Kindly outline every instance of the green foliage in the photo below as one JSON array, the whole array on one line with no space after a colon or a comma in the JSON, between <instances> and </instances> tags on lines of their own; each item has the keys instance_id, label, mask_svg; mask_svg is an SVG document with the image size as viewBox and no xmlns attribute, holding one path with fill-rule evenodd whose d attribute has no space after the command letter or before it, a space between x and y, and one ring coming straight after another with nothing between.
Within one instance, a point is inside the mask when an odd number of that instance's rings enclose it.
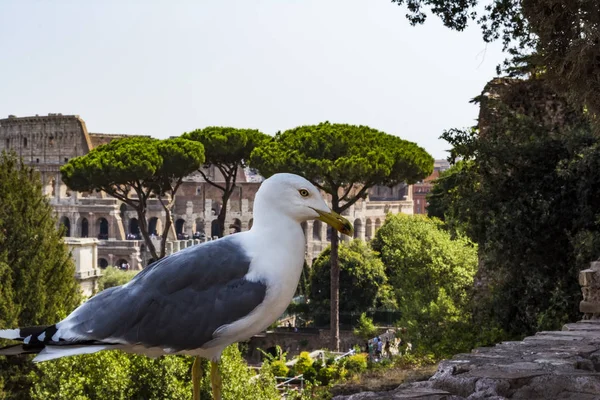
<instances>
[{"instance_id":1,"label":"green foliage","mask_svg":"<svg viewBox=\"0 0 600 400\"><path fill-rule=\"evenodd\" d=\"M314 361L310 356L308 352L301 352L296 363L294 364L293 369L294 376L301 374L302 374L309 368L313 366L314 362Z\"/></svg>"},{"instance_id":2,"label":"green foliage","mask_svg":"<svg viewBox=\"0 0 600 400\"><path fill-rule=\"evenodd\" d=\"M277 134L274 139L255 149L250 156L250 165L266 177L279 172L288 172L298 174L305 177L317 187L329 194L333 211L340 213L346 210L359 200L365 198L369 189L375 185L386 185L391 186L404 182L413 183L428 176L433 171L433 159L425 150L413 143L368 127L325 122L317 125L302 126ZM339 349L339 292L338 237L335 233L331 238L331 283L330 318L332 330L332 349Z\"/></svg>"},{"instance_id":3,"label":"green foliage","mask_svg":"<svg viewBox=\"0 0 600 400\"><path fill-rule=\"evenodd\" d=\"M377 306L376 302L381 289L386 287L387 280L383 263L366 243L357 239L347 244L341 243L339 249L340 281L340 312L347 313L357 313ZM325 313L329 311L330 303L330 247L327 247L313 263L311 274L310 308L313 313Z\"/></svg>"},{"instance_id":4,"label":"green foliage","mask_svg":"<svg viewBox=\"0 0 600 400\"><path fill-rule=\"evenodd\" d=\"M106 351L95 354L69 357L38 364L37 372L32 372L31 377L35 384L31 392L31 399L75 399L79 400L106 399L189 399L192 391L190 375L193 358L181 356L168 356L152 359L144 356L130 355L117 351ZM233 344L224 351L220 367L223 380L223 398L261 400L274 400L279 398L275 385L274 376L267 370L262 370L258 378L242 358L237 346ZM202 391L205 396L210 392L209 364L205 361Z\"/></svg>"},{"instance_id":5,"label":"green foliage","mask_svg":"<svg viewBox=\"0 0 600 400\"><path fill-rule=\"evenodd\" d=\"M205 166L213 166L221 173L225 182L217 182L209 176L201 169L199 171L205 181L223 192L221 209L217 218L219 225L218 237L224 234L227 204L236 186L236 180L239 169L245 168L253 150L269 139L269 136L257 130L247 129L240 129L229 127L208 127L183 134L183 138L202 143L206 152Z\"/></svg>"},{"instance_id":6,"label":"green foliage","mask_svg":"<svg viewBox=\"0 0 600 400\"><path fill-rule=\"evenodd\" d=\"M327 366L320 369L317 374L317 379L320 383L322 385L327 385L329 384L339 377L339 373L338 369L334 366Z\"/></svg>"},{"instance_id":7,"label":"green foliage","mask_svg":"<svg viewBox=\"0 0 600 400\"><path fill-rule=\"evenodd\" d=\"M580 111L573 108L562 98L548 89L548 83L541 78L527 81L515 81L505 88L499 100L482 102L482 111L489 116L483 133L476 130L450 130L442 136L453 145L452 156L464 160L439 181L430 200L452 229L457 227L479 244L480 274L474 304L476 324L490 328L491 338L499 328L514 336L523 336L541 329L559 329L564 322L577 319L580 291L577 281L577 272L600 254L600 243L596 221L598 176L593 160L595 138ZM561 112L549 119L546 102L549 98ZM529 100L542 94L544 102Z\"/></svg>"},{"instance_id":8,"label":"green foliage","mask_svg":"<svg viewBox=\"0 0 600 400\"><path fill-rule=\"evenodd\" d=\"M265 141L269 139L269 136L257 130L249 129L240 129L229 127L208 127L203 129L199 129L182 135L183 138L199 142L204 146L206 153L206 164L217 166L218 168L238 166L245 167L248 159L253 150Z\"/></svg>"},{"instance_id":9,"label":"green foliage","mask_svg":"<svg viewBox=\"0 0 600 400\"><path fill-rule=\"evenodd\" d=\"M121 270L117 268L113 267L109 267L102 271L103 274L98 281L98 292L102 291L111 287L118 286L122 285L130 281L137 273L137 271L129 271Z\"/></svg>"},{"instance_id":10,"label":"green foliage","mask_svg":"<svg viewBox=\"0 0 600 400\"><path fill-rule=\"evenodd\" d=\"M242 357L236 345L228 347L223 354L223 361L221 365L221 371L223 378L223 399L230 399L267 400L280 400L280 395L275 387L276 383L274 377L267 368L261 369L261 373L256 380L254 377L256 373L249 369Z\"/></svg>"},{"instance_id":11,"label":"green foliage","mask_svg":"<svg viewBox=\"0 0 600 400\"><path fill-rule=\"evenodd\" d=\"M24 165L14 154L2 152L0 158L0 328L7 328L51 324L63 318L82 302L80 288L74 277L75 267L67 249L62 240L52 208L42 193L42 183L39 175L34 169ZM33 367L27 358L10 359L2 358L0 362L0 377L7 397L25 400L31 383L26 374Z\"/></svg>"},{"instance_id":12,"label":"green foliage","mask_svg":"<svg viewBox=\"0 0 600 400\"><path fill-rule=\"evenodd\" d=\"M367 317L366 313L362 313L359 319L357 328L354 329L353 333L357 336L366 340L372 338L376 335L378 331L374 324L373 325L373 320Z\"/></svg>"},{"instance_id":13,"label":"green foliage","mask_svg":"<svg viewBox=\"0 0 600 400\"><path fill-rule=\"evenodd\" d=\"M127 204L136 210L142 235L148 248L154 259L164 257L167 236L172 224L170 211L177 191L186 176L198 169L205 160L203 144L180 138L161 140L145 137L133 136L114 140L107 144L96 147L84 156L73 158L61 168L62 179L69 188L78 191L103 191ZM152 196L157 196L167 215L162 234L163 239L159 253L150 238L146 218L147 201ZM169 200L165 202L164 195L169 195Z\"/></svg>"},{"instance_id":14,"label":"green foliage","mask_svg":"<svg viewBox=\"0 0 600 400\"><path fill-rule=\"evenodd\" d=\"M357 191L353 197L350 191L338 199L352 203L363 197L372 185L393 185L404 182L412 183L429 175L433 167L433 159L427 152L415 144L365 126L359 126L343 124L331 124L327 122L318 125L302 126L277 134L273 140L258 148L251 154L251 165L259 170L261 174L267 177L279 172L289 172L302 175L328 193L337 195L340 188L351 188Z\"/></svg>"},{"instance_id":15,"label":"green foliage","mask_svg":"<svg viewBox=\"0 0 600 400\"><path fill-rule=\"evenodd\" d=\"M472 344L467 334L471 330L469 309L470 291L477 265L477 253L476 246L462 236L453 240L448 232L441 228L441 222L422 216L410 216L399 214L387 216L385 223L377 232L372 244L375 250L379 252L386 269L390 284L393 286L402 317L400 324L408 329L409 336L418 349L440 356L449 355L462 350L467 350Z\"/></svg>"},{"instance_id":16,"label":"green foliage","mask_svg":"<svg viewBox=\"0 0 600 400\"><path fill-rule=\"evenodd\" d=\"M282 360L275 360L270 362L270 369L273 375L277 377L286 377L290 371L289 367L286 366L286 362Z\"/></svg>"},{"instance_id":17,"label":"green foliage","mask_svg":"<svg viewBox=\"0 0 600 400\"><path fill-rule=\"evenodd\" d=\"M358 374L366 371L367 367L367 354L356 354L343 359L345 368L349 373L354 374Z\"/></svg>"}]
</instances>

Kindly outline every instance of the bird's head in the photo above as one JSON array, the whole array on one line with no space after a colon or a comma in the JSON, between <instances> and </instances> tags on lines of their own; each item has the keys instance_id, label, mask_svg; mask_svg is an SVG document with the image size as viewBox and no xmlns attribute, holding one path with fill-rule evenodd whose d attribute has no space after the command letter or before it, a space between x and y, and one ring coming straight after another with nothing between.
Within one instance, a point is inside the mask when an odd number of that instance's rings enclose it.
<instances>
[{"instance_id":1,"label":"bird's head","mask_svg":"<svg viewBox=\"0 0 600 400\"><path fill-rule=\"evenodd\" d=\"M262 201L270 207L275 208L279 211L289 216L300 223L308 220L315 219L321 220L341 233L352 236L354 231L351 223L345 218L331 210L324 200L320 192L314 185L304 178L300 176L287 173L280 173L272 176L263 182L257 193L255 201Z\"/></svg>"}]
</instances>

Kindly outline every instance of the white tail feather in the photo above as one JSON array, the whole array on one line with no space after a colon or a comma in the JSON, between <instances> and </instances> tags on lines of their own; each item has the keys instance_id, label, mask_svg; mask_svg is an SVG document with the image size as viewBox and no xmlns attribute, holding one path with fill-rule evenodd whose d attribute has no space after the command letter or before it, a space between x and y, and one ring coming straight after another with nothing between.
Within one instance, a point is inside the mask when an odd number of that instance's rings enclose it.
<instances>
[{"instance_id":1,"label":"white tail feather","mask_svg":"<svg viewBox=\"0 0 600 400\"><path fill-rule=\"evenodd\" d=\"M48 345L34 358L33 362L41 362L55 359L63 357L70 356L85 354L89 354L104 350L110 348L114 349L116 347L109 345L78 346L54 346Z\"/></svg>"},{"instance_id":2,"label":"white tail feather","mask_svg":"<svg viewBox=\"0 0 600 400\"><path fill-rule=\"evenodd\" d=\"M13 340L20 339L20 329L16 328L18 329L10 329L0 330L0 338L8 339Z\"/></svg>"}]
</instances>

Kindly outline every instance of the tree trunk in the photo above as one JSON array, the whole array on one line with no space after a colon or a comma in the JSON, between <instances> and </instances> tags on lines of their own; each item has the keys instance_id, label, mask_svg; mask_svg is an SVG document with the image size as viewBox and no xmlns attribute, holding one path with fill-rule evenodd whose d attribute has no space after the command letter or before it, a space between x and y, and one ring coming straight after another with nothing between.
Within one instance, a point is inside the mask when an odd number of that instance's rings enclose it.
<instances>
[{"instance_id":1,"label":"tree trunk","mask_svg":"<svg viewBox=\"0 0 600 400\"><path fill-rule=\"evenodd\" d=\"M337 230L332 229L331 240L331 244L330 261L331 265L330 276L330 318L331 340L332 351L339 351L340 345L339 314L339 277L340 271L339 267L338 252L339 239ZM332 209L337 212L338 206L337 196L332 196Z\"/></svg>"},{"instance_id":2,"label":"tree trunk","mask_svg":"<svg viewBox=\"0 0 600 400\"><path fill-rule=\"evenodd\" d=\"M219 238L225 236L225 223L227 211L227 205L230 197L230 193L226 191L224 193L222 197L222 206L218 215L217 222L218 220L218 230L219 228L218 236Z\"/></svg>"},{"instance_id":3,"label":"tree trunk","mask_svg":"<svg viewBox=\"0 0 600 400\"><path fill-rule=\"evenodd\" d=\"M159 258L156 249L149 235L148 231L148 227L146 219L146 215L145 210L141 210L136 208L138 219L139 228L145 243L151 255L156 262Z\"/></svg>"},{"instance_id":4,"label":"tree trunk","mask_svg":"<svg viewBox=\"0 0 600 400\"><path fill-rule=\"evenodd\" d=\"M171 209L170 205L165 206L163 203L163 207L165 211L166 215L165 220L165 224L161 238L160 251L160 258L161 258L165 257L166 249L166 244L169 231L172 225L172 216Z\"/></svg>"}]
</instances>

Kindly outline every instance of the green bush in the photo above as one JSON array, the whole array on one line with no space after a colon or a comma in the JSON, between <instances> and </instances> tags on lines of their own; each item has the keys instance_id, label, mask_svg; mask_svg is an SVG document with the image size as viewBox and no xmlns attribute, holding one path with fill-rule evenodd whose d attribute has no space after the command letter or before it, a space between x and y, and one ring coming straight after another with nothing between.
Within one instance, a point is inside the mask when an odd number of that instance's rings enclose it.
<instances>
[{"instance_id":1,"label":"green bush","mask_svg":"<svg viewBox=\"0 0 600 400\"><path fill-rule=\"evenodd\" d=\"M312 367L307 368L304 373L303 376L304 379L308 382L314 383L317 377L317 371L314 367L310 366Z\"/></svg>"},{"instance_id":2,"label":"green bush","mask_svg":"<svg viewBox=\"0 0 600 400\"><path fill-rule=\"evenodd\" d=\"M283 377L287 376L290 371L289 367L286 366L285 361L281 360L275 360L269 363L271 368L270 369L274 376L279 377Z\"/></svg>"},{"instance_id":3,"label":"green bush","mask_svg":"<svg viewBox=\"0 0 600 400\"><path fill-rule=\"evenodd\" d=\"M143 356L126 354L118 351L105 351L94 354L69 357L38 364L37 371L32 372L30 378L35 383L28 398L33 400L52 399L63 400L87 400L104 399L108 400L147 399L188 400L192 394L191 375L192 357L180 356L167 356L154 359ZM255 372L249 369L236 345L231 345L223 352L220 367L223 383L223 397L227 399L275 400L280 398L275 386L275 379L269 368L263 368L257 378ZM210 393L209 364L206 360L203 364L202 394L205 398Z\"/></svg>"},{"instance_id":4,"label":"green bush","mask_svg":"<svg viewBox=\"0 0 600 400\"><path fill-rule=\"evenodd\" d=\"M352 374L357 374L362 372L367 369L367 354L355 354L344 359L344 367Z\"/></svg>"},{"instance_id":5,"label":"green bush","mask_svg":"<svg viewBox=\"0 0 600 400\"><path fill-rule=\"evenodd\" d=\"M323 385L327 385L329 384L339 376L338 371L338 369L334 366L328 366L320 369L317 374L317 380Z\"/></svg>"},{"instance_id":6,"label":"green bush","mask_svg":"<svg viewBox=\"0 0 600 400\"><path fill-rule=\"evenodd\" d=\"M294 375L297 375L302 374L309 368L313 366L314 361L310 356L308 352L301 352L300 356L299 354L298 360L294 365L293 369L294 371Z\"/></svg>"},{"instance_id":7,"label":"green bush","mask_svg":"<svg viewBox=\"0 0 600 400\"><path fill-rule=\"evenodd\" d=\"M109 267L103 270L103 274L98 281L98 292L102 291L111 287L118 286L122 285L128 282L136 275L138 271L121 270L115 267Z\"/></svg>"},{"instance_id":8,"label":"green bush","mask_svg":"<svg viewBox=\"0 0 600 400\"><path fill-rule=\"evenodd\" d=\"M393 286L402 317L400 321L401 326L407 329L409 341L415 346L415 350L424 353L432 353L438 357L449 356L458 352L470 350L474 345L476 331L472 325L471 302L471 292L477 265L477 246L464 237L453 238L449 232L443 229L440 221L419 215L411 216L399 214L388 216L383 226L378 230L372 243L375 250L379 252L383 262L386 266L389 281Z\"/></svg>"},{"instance_id":9,"label":"green bush","mask_svg":"<svg viewBox=\"0 0 600 400\"><path fill-rule=\"evenodd\" d=\"M372 338L376 335L378 331L374 324L372 319L367 317L366 313L362 313L359 318L358 325L353 331L354 335L366 340Z\"/></svg>"}]
</instances>

